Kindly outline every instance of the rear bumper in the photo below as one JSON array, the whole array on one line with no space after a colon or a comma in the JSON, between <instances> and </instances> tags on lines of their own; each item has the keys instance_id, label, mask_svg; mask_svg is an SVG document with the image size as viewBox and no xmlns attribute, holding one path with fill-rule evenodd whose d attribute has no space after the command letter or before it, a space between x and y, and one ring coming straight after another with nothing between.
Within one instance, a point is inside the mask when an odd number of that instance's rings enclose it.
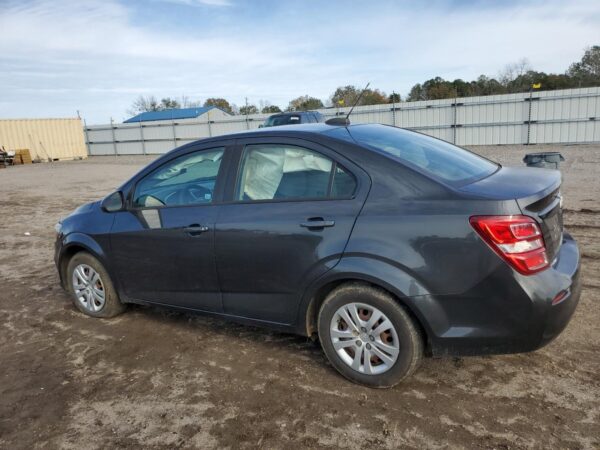
<instances>
[{"instance_id":1,"label":"rear bumper","mask_svg":"<svg viewBox=\"0 0 600 450\"><path fill-rule=\"evenodd\" d=\"M413 304L419 308L419 303L424 307L419 315L425 319L430 348L433 356L453 356L515 353L533 351L549 343L561 333L568 324L578 304L581 292L580 265L581 261L578 247L574 239L565 232L558 255L550 268L532 276L519 275L507 266L503 266L467 293L455 296L440 296L417 300ZM553 302L560 293L563 299Z\"/></svg>"},{"instance_id":2,"label":"rear bumper","mask_svg":"<svg viewBox=\"0 0 600 450\"><path fill-rule=\"evenodd\" d=\"M581 285L580 254L576 243L570 235L566 234L565 235L559 256L553 267L554 270L568 277L569 285L559 292L566 292L566 295L557 302L547 305L547 316L545 321L545 325L538 348L547 344L559 335L566 327L575 311L579 301L581 293Z\"/></svg>"}]
</instances>

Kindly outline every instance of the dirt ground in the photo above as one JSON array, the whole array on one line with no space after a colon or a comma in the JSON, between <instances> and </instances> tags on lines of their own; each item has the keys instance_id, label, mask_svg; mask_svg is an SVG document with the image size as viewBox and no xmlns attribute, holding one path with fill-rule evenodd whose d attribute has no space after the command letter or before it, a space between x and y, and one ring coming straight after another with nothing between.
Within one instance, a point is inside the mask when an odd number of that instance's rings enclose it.
<instances>
[{"instance_id":1,"label":"dirt ground","mask_svg":"<svg viewBox=\"0 0 600 450\"><path fill-rule=\"evenodd\" d=\"M132 307L123 315L111 320L91 319L76 311L66 293L61 290L53 263L54 224L78 205L102 197L152 159L148 157L97 157L84 161L37 164L0 170L0 448L222 448L226 447L297 448L600 448L600 146L551 147L564 153L565 227L578 239L583 253L584 290L577 312L565 332L550 345L534 353L504 356L425 360L415 377L391 390L374 390L350 384L332 369L318 345L304 338L229 323L216 319L142 307ZM476 150L506 165L519 165L525 150L521 147L489 147ZM529 151L548 150L537 145Z\"/></svg>"}]
</instances>

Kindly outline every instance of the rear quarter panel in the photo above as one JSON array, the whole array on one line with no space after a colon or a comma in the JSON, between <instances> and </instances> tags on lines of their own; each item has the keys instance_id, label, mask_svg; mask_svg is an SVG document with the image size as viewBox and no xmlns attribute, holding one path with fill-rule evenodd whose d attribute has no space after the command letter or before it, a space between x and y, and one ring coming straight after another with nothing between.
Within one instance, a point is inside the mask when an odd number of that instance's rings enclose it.
<instances>
[{"instance_id":1,"label":"rear quarter panel","mask_svg":"<svg viewBox=\"0 0 600 450\"><path fill-rule=\"evenodd\" d=\"M457 192L389 161L377 161L375 155L362 161L372 180L371 191L357 220L341 261L327 276L328 279L358 279L373 283L390 291L418 318L427 333L434 354L447 354L464 352L459 347L473 337L479 338L481 352L493 352L492 348L500 342L513 345L507 337L534 335L540 331L531 328L531 318L541 314L540 306L530 300L514 272L482 241L469 224L469 217L473 215L508 215L521 213L516 200L481 199L474 195Z\"/></svg>"}]
</instances>

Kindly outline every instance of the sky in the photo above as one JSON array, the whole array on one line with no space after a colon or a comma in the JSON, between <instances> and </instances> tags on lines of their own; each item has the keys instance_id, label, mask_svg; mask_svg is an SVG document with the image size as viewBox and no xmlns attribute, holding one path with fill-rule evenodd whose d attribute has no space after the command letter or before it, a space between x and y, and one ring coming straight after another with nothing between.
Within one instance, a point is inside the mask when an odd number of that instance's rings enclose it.
<instances>
[{"instance_id":1,"label":"sky","mask_svg":"<svg viewBox=\"0 0 600 450\"><path fill-rule=\"evenodd\" d=\"M128 119L127 111L138 95L205 100L210 97L222 97L238 105L266 102L284 107L295 97L308 94L326 102L337 87L349 84L363 86L368 82L387 93L398 92L404 97L414 84L435 77L470 80L482 74L495 77L506 65L526 58L535 70L563 73L571 63L580 59L586 47L600 44L600 0L498 2L484 1L432 0L425 2L382 1L253 0L130 0L26 1L0 0L0 118L76 117L78 112L91 125Z\"/></svg>"}]
</instances>

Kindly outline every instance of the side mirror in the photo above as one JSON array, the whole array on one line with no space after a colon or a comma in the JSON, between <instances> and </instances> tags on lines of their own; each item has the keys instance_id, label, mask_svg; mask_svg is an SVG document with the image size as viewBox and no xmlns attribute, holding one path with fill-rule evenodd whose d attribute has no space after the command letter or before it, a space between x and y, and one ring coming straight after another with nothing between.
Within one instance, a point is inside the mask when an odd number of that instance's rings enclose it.
<instances>
[{"instance_id":1,"label":"side mirror","mask_svg":"<svg viewBox=\"0 0 600 450\"><path fill-rule=\"evenodd\" d=\"M258 128L262 128L265 126L263 124L259 124Z\"/></svg>"},{"instance_id":2,"label":"side mirror","mask_svg":"<svg viewBox=\"0 0 600 450\"><path fill-rule=\"evenodd\" d=\"M122 192L120 191L116 191L103 199L101 203L101 208L106 212L115 212L123 210L125 204Z\"/></svg>"}]
</instances>

